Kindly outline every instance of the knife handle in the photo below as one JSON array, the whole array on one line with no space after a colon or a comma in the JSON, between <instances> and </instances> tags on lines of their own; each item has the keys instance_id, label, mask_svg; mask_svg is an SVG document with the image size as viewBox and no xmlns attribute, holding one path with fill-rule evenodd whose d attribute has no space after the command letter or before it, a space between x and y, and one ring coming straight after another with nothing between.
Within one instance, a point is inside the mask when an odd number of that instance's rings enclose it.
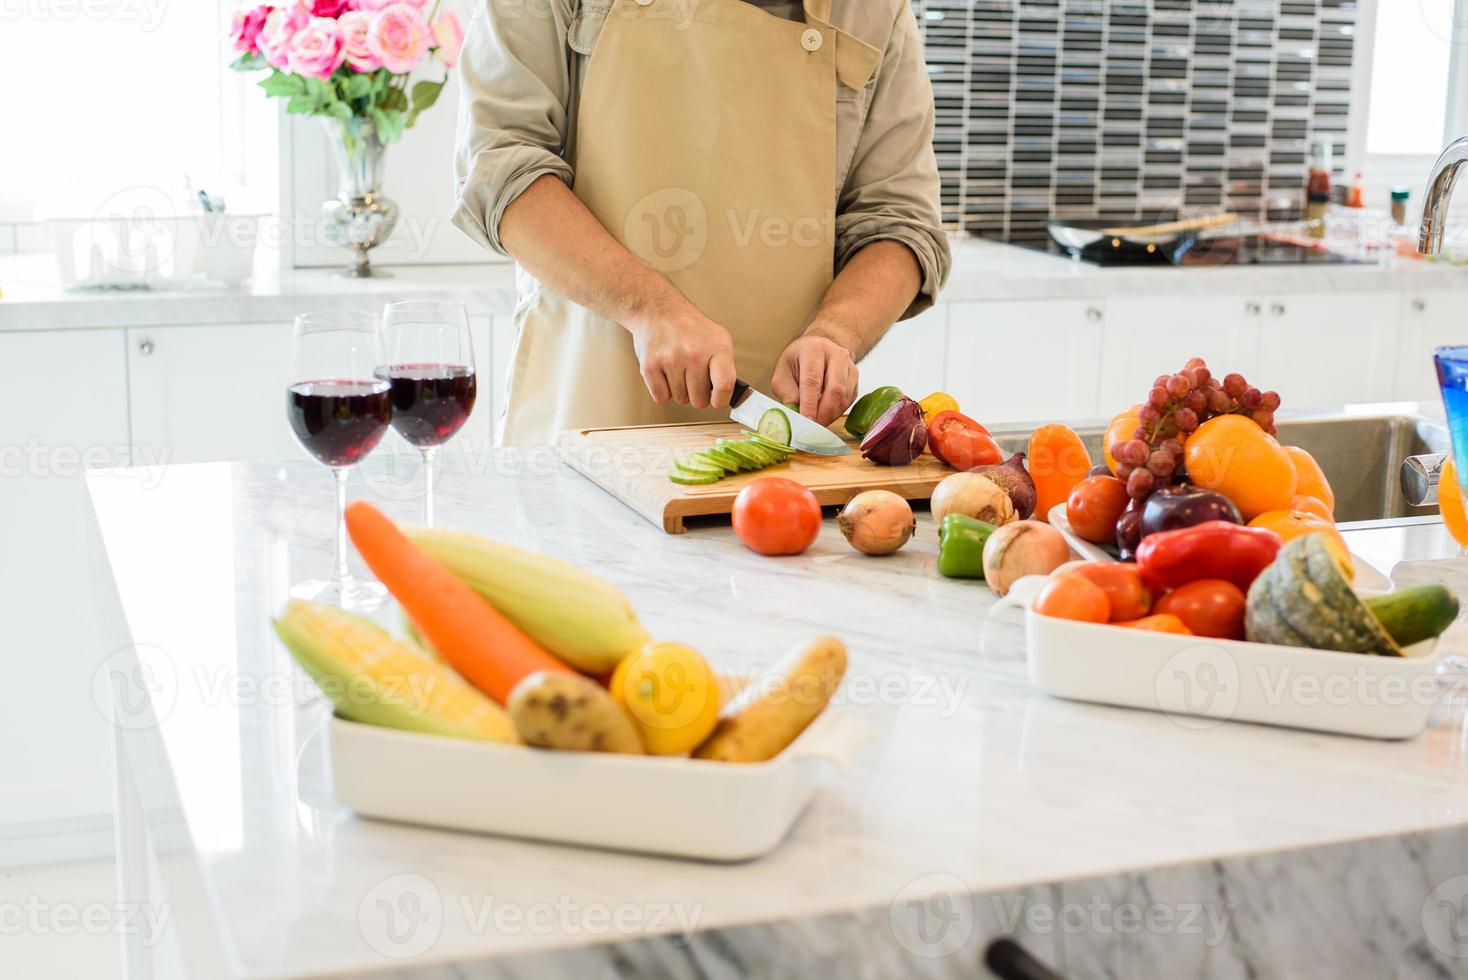
<instances>
[{"instance_id":1,"label":"knife handle","mask_svg":"<svg viewBox=\"0 0 1468 980\"><path fill-rule=\"evenodd\" d=\"M746 393L750 390L750 386L746 383L736 378L731 392L730 403L731 407L737 405L744 397Z\"/></svg>"}]
</instances>

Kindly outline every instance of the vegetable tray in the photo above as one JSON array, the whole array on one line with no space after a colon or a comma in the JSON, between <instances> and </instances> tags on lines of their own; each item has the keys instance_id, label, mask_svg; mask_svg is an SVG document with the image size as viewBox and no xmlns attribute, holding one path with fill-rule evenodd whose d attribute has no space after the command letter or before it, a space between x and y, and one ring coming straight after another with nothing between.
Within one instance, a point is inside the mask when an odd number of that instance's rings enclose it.
<instances>
[{"instance_id":1,"label":"vegetable tray","mask_svg":"<svg viewBox=\"0 0 1468 980\"><path fill-rule=\"evenodd\" d=\"M765 763L739 764L679 758L550 751L415 733L357 723L333 716L329 722L333 793L340 802L365 816L451 829L725 862L755 859L778 846L814 795L828 762L845 769L867 732L857 718L827 709L781 755Z\"/></svg>"},{"instance_id":2,"label":"vegetable tray","mask_svg":"<svg viewBox=\"0 0 1468 980\"><path fill-rule=\"evenodd\" d=\"M884 466L866 460L856 451L844 456L818 456L799 452L785 462L756 471L741 473L700 487L673 484L667 476L675 461L712 447L718 438L739 438L745 429L734 421L717 422L611 428L587 428L562 432L557 448L562 460L649 521L671 534L683 533L687 517L731 514L735 497L744 486L762 476L782 476L808 487L822 506L843 504L862 491L886 488L910 500L928 500L939 483L955 471L926 453L906 466Z\"/></svg>"},{"instance_id":3,"label":"vegetable tray","mask_svg":"<svg viewBox=\"0 0 1468 980\"><path fill-rule=\"evenodd\" d=\"M1403 657L1378 656L1137 630L1043 616L1029 607L1045 580L1035 577L1016 584L1011 605L1024 605L1029 677L1032 685L1056 697L1164 712L1185 729L1202 729L1226 721L1242 721L1384 739L1411 738L1424 729L1437 694L1438 639L1428 640L1405 649Z\"/></svg>"}]
</instances>

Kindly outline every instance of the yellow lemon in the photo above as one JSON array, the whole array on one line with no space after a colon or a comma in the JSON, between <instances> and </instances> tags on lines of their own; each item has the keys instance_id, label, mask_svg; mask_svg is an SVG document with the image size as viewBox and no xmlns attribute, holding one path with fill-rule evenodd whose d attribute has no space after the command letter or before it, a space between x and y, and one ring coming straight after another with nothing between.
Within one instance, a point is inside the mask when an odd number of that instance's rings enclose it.
<instances>
[{"instance_id":1,"label":"yellow lemon","mask_svg":"<svg viewBox=\"0 0 1468 980\"><path fill-rule=\"evenodd\" d=\"M671 643L654 643L620 661L610 683L611 695L630 715L649 752L656 755L680 755L690 752L707 738L717 722L721 705L718 678L701 655L690 647Z\"/></svg>"}]
</instances>

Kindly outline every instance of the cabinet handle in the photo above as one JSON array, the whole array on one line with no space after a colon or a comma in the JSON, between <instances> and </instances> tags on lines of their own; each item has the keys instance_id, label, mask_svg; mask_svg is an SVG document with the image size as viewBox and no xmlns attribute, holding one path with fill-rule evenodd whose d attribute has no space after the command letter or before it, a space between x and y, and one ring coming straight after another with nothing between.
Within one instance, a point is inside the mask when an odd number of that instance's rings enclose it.
<instances>
[{"instance_id":1,"label":"cabinet handle","mask_svg":"<svg viewBox=\"0 0 1468 980\"><path fill-rule=\"evenodd\" d=\"M1099 321L1103 318L1103 312L1099 307L1091 306L1086 309L1086 315L1087 319L1094 322Z\"/></svg>"},{"instance_id":2,"label":"cabinet handle","mask_svg":"<svg viewBox=\"0 0 1468 980\"><path fill-rule=\"evenodd\" d=\"M1259 302L1250 300L1246 302L1245 307L1246 314L1253 316L1258 316L1261 312L1261 306Z\"/></svg>"},{"instance_id":3,"label":"cabinet handle","mask_svg":"<svg viewBox=\"0 0 1468 980\"><path fill-rule=\"evenodd\" d=\"M138 346L139 353L144 356L149 356L153 354L155 349L155 343L150 339L143 339Z\"/></svg>"},{"instance_id":4,"label":"cabinet handle","mask_svg":"<svg viewBox=\"0 0 1468 980\"><path fill-rule=\"evenodd\" d=\"M1285 314L1286 308L1284 304L1279 302L1273 302L1270 307L1271 313L1277 316L1281 316Z\"/></svg>"},{"instance_id":5,"label":"cabinet handle","mask_svg":"<svg viewBox=\"0 0 1468 980\"><path fill-rule=\"evenodd\" d=\"M1425 301L1420 298L1414 298L1411 302L1411 309L1413 312L1420 313L1425 312L1426 306Z\"/></svg>"}]
</instances>

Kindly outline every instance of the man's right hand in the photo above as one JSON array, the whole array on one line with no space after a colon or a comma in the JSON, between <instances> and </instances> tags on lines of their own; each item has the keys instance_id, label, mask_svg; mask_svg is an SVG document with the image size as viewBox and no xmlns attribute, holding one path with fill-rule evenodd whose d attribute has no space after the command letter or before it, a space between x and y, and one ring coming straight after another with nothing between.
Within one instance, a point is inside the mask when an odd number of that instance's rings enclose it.
<instances>
[{"instance_id":1,"label":"man's right hand","mask_svg":"<svg viewBox=\"0 0 1468 980\"><path fill-rule=\"evenodd\" d=\"M674 312L649 315L631 328L642 377L652 398L660 405L671 401L696 408L728 407L736 374L732 341L727 330L684 300Z\"/></svg>"}]
</instances>

